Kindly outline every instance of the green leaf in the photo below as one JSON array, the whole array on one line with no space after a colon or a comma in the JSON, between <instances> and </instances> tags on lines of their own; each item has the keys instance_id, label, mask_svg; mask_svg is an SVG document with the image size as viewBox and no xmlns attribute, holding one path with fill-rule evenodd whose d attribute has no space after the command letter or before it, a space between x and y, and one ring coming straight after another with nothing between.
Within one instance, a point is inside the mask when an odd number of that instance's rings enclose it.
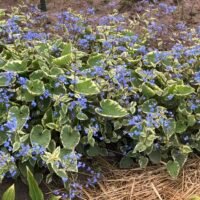
<instances>
[{"instance_id":1,"label":"green leaf","mask_svg":"<svg viewBox=\"0 0 200 200\"><path fill-rule=\"evenodd\" d=\"M20 60L12 60L14 61L9 61L5 64L4 69L5 70L7 71L18 72L18 73L26 71L26 67L25 63L24 63Z\"/></svg>"},{"instance_id":2,"label":"green leaf","mask_svg":"<svg viewBox=\"0 0 200 200\"><path fill-rule=\"evenodd\" d=\"M155 99L151 99L146 101L142 104L142 110L144 113L155 112L156 112L157 101Z\"/></svg>"},{"instance_id":3,"label":"green leaf","mask_svg":"<svg viewBox=\"0 0 200 200\"><path fill-rule=\"evenodd\" d=\"M49 200L59 200L63 197L60 196L51 196Z\"/></svg>"},{"instance_id":4,"label":"green leaf","mask_svg":"<svg viewBox=\"0 0 200 200\"><path fill-rule=\"evenodd\" d=\"M65 165L64 164L66 171L71 172L78 172L77 160L76 153L73 151L65 149L61 149L60 154L60 158L61 160Z\"/></svg>"},{"instance_id":5,"label":"green leaf","mask_svg":"<svg viewBox=\"0 0 200 200\"><path fill-rule=\"evenodd\" d=\"M1 72L0 75L0 87L8 86L15 80L14 76L10 75L10 72Z\"/></svg>"},{"instance_id":6,"label":"green leaf","mask_svg":"<svg viewBox=\"0 0 200 200\"><path fill-rule=\"evenodd\" d=\"M29 93L28 90L23 88L24 87L19 87L17 91L17 98L16 96L17 100L21 101L30 102L34 100L35 98L35 96Z\"/></svg>"},{"instance_id":7,"label":"green leaf","mask_svg":"<svg viewBox=\"0 0 200 200\"><path fill-rule=\"evenodd\" d=\"M138 104L135 102L131 102L129 110L130 110L131 114L134 114L136 110L136 106Z\"/></svg>"},{"instance_id":8,"label":"green leaf","mask_svg":"<svg viewBox=\"0 0 200 200\"><path fill-rule=\"evenodd\" d=\"M200 196L198 195L193 195L186 200L200 200Z\"/></svg>"},{"instance_id":9,"label":"green leaf","mask_svg":"<svg viewBox=\"0 0 200 200\"><path fill-rule=\"evenodd\" d=\"M30 94L38 96L43 94L45 90L45 88L43 82L39 80L29 80L27 83L27 89Z\"/></svg>"},{"instance_id":10,"label":"green leaf","mask_svg":"<svg viewBox=\"0 0 200 200\"><path fill-rule=\"evenodd\" d=\"M53 59L52 63L56 65L61 66L61 67L67 65L71 63L73 58L72 55L73 54L66 54L68 55L64 55L60 57Z\"/></svg>"},{"instance_id":11,"label":"green leaf","mask_svg":"<svg viewBox=\"0 0 200 200\"><path fill-rule=\"evenodd\" d=\"M47 123L52 123L53 119L53 113L51 108L47 110L44 115L42 119L42 125L45 127Z\"/></svg>"},{"instance_id":12,"label":"green leaf","mask_svg":"<svg viewBox=\"0 0 200 200\"><path fill-rule=\"evenodd\" d=\"M75 90L75 92L85 95L95 95L100 93L99 87L95 84L97 83L95 83L91 80L90 79L86 80L83 80L78 82L75 86L73 85L72 85L69 87L73 90Z\"/></svg>"},{"instance_id":13,"label":"green leaf","mask_svg":"<svg viewBox=\"0 0 200 200\"><path fill-rule=\"evenodd\" d=\"M134 149L133 153L140 152L142 152L146 150L147 148L148 147L141 142L140 142L138 143L137 143Z\"/></svg>"},{"instance_id":14,"label":"green leaf","mask_svg":"<svg viewBox=\"0 0 200 200\"><path fill-rule=\"evenodd\" d=\"M68 54L72 53L72 44L70 43L66 43L65 45L64 43L64 47L61 55L63 56Z\"/></svg>"},{"instance_id":15,"label":"green leaf","mask_svg":"<svg viewBox=\"0 0 200 200\"><path fill-rule=\"evenodd\" d=\"M176 178L178 177L180 170L180 166L178 162L176 161L170 161L172 160L168 161L166 166L167 168L167 170L171 177Z\"/></svg>"},{"instance_id":16,"label":"green leaf","mask_svg":"<svg viewBox=\"0 0 200 200\"><path fill-rule=\"evenodd\" d=\"M183 166L187 160L188 156L188 154L184 154L180 153L180 151L173 149L171 152L172 158L176 161L178 162L180 167L184 167Z\"/></svg>"},{"instance_id":17,"label":"green leaf","mask_svg":"<svg viewBox=\"0 0 200 200\"><path fill-rule=\"evenodd\" d=\"M175 94L178 96L186 96L191 94L195 92L195 89L190 86L184 85L176 85L175 90Z\"/></svg>"},{"instance_id":18,"label":"green leaf","mask_svg":"<svg viewBox=\"0 0 200 200\"><path fill-rule=\"evenodd\" d=\"M147 84L142 84L142 92L144 95L145 96L148 98L150 98L154 96L156 95L154 94L156 94L154 90L150 88Z\"/></svg>"},{"instance_id":19,"label":"green leaf","mask_svg":"<svg viewBox=\"0 0 200 200\"><path fill-rule=\"evenodd\" d=\"M98 55L94 55L90 56L90 57L87 62L89 66L93 67L96 66L101 66L102 64L103 59L104 61L104 56L101 54L96 54Z\"/></svg>"},{"instance_id":20,"label":"green leaf","mask_svg":"<svg viewBox=\"0 0 200 200\"><path fill-rule=\"evenodd\" d=\"M58 125L54 123L49 123L45 124L46 126L47 127L50 129L55 130L59 129L58 128Z\"/></svg>"},{"instance_id":21,"label":"green leaf","mask_svg":"<svg viewBox=\"0 0 200 200\"><path fill-rule=\"evenodd\" d=\"M6 191L6 193L5 191L2 197L2 200L15 200L15 188L14 183L13 185L9 187Z\"/></svg>"},{"instance_id":22,"label":"green leaf","mask_svg":"<svg viewBox=\"0 0 200 200\"><path fill-rule=\"evenodd\" d=\"M5 11L7 10L3 9L0 9L0 18L4 16L5 16Z\"/></svg>"},{"instance_id":23,"label":"green leaf","mask_svg":"<svg viewBox=\"0 0 200 200\"><path fill-rule=\"evenodd\" d=\"M4 144L4 142L6 142L8 138L8 134L4 131L0 131L0 136L1 134L0 141L0 145Z\"/></svg>"},{"instance_id":24,"label":"green leaf","mask_svg":"<svg viewBox=\"0 0 200 200\"><path fill-rule=\"evenodd\" d=\"M127 113L126 109L122 108L116 101L109 99L105 99L100 102L101 110L100 108L96 108L95 111L100 115L104 117L116 118L120 118L124 117L128 115L128 111Z\"/></svg>"},{"instance_id":25,"label":"green leaf","mask_svg":"<svg viewBox=\"0 0 200 200\"><path fill-rule=\"evenodd\" d=\"M192 152L193 152L190 146L186 145L182 145L179 147L179 151L180 150L182 154L188 154Z\"/></svg>"},{"instance_id":26,"label":"green leaf","mask_svg":"<svg viewBox=\"0 0 200 200\"><path fill-rule=\"evenodd\" d=\"M20 149L21 144L19 143L21 142L16 141L15 143L14 141L13 148L12 152L14 152Z\"/></svg>"},{"instance_id":27,"label":"green leaf","mask_svg":"<svg viewBox=\"0 0 200 200\"><path fill-rule=\"evenodd\" d=\"M174 119L170 118L171 119L165 119L163 124L162 125L163 130L166 135L168 139L174 134L175 134L176 130L176 121Z\"/></svg>"},{"instance_id":28,"label":"green leaf","mask_svg":"<svg viewBox=\"0 0 200 200\"><path fill-rule=\"evenodd\" d=\"M26 170L27 168L27 178L29 189L29 195L31 199L32 200L44 200L44 196L41 190L38 185L38 184L35 179L32 173L27 166Z\"/></svg>"},{"instance_id":29,"label":"green leaf","mask_svg":"<svg viewBox=\"0 0 200 200\"><path fill-rule=\"evenodd\" d=\"M77 131L72 129L69 125L66 125L62 127L61 132L61 136L60 134L62 145L63 143L64 148L69 149L67 150L72 150L76 147L80 140L80 133Z\"/></svg>"},{"instance_id":30,"label":"green leaf","mask_svg":"<svg viewBox=\"0 0 200 200\"><path fill-rule=\"evenodd\" d=\"M148 63L152 64L156 63L156 56L157 52L153 51L148 53L147 53L145 57L145 59Z\"/></svg>"},{"instance_id":31,"label":"green leaf","mask_svg":"<svg viewBox=\"0 0 200 200\"><path fill-rule=\"evenodd\" d=\"M159 164L161 160L161 152L157 150L153 150L149 155L149 158L153 164Z\"/></svg>"},{"instance_id":32,"label":"green leaf","mask_svg":"<svg viewBox=\"0 0 200 200\"><path fill-rule=\"evenodd\" d=\"M17 121L17 129L20 130L23 128L27 121L29 117L29 107L27 106L21 106L20 108L16 106L14 106L10 108L8 114L8 120L15 118Z\"/></svg>"},{"instance_id":33,"label":"green leaf","mask_svg":"<svg viewBox=\"0 0 200 200\"><path fill-rule=\"evenodd\" d=\"M188 126L190 126L191 127L195 125L196 121L195 116L193 115L187 115L188 122Z\"/></svg>"},{"instance_id":34,"label":"green leaf","mask_svg":"<svg viewBox=\"0 0 200 200\"><path fill-rule=\"evenodd\" d=\"M87 115L82 112L80 112L76 115L77 119L78 119L82 121L87 120L88 119Z\"/></svg>"},{"instance_id":35,"label":"green leaf","mask_svg":"<svg viewBox=\"0 0 200 200\"><path fill-rule=\"evenodd\" d=\"M5 116L7 113L7 107L6 107L5 103L1 102L3 103L0 102L0 119L5 117Z\"/></svg>"},{"instance_id":36,"label":"green leaf","mask_svg":"<svg viewBox=\"0 0 200 200\"><path fill-rule=\"evenodd\" d=\"M88 150L87 151L87 155L92 157L100 155L101 156L107 156L108 154L107 149L105 148L101 148L95 144L94 146L90 146Z\"/></svg>"},{"instance_id":37,"label":"green leaf","mask_svg":"<svg viewBox=\"0 0 200 200\"><path fill-rule=\"evenodd\" d=\"M148 166L149 159L147 157L141 156L140 155L139 162L140 168L146 168L147 164Z\"/></svg>"},{"instance_id":38,"label":"green leaf","mask_svg":"<svg viewBox=\"0 0 200 200\"><path fill-rule=\"evenodd\" d=\"M35 125L32 129L30 135L31 144L33 145L36 144L41 146L47 148L50 142L51 138L51 131L47 129L43 130L43 127L40 125Z\"/></svg>"},{"instance_id":39,"label":"green leaf","mask_svg":"<svg viewBox=\"0 0 200 200\"><path fill-rule=\"evenodd\" d=\"M38 70L34 71L34 72L30 74L29 78L32 80L42 79L44 76L44 74L42 70Z\"/></svg>"},{"instance_id":40,"label":"green leaf","mask_svg":"<svg viewBox=\"0 0 200 200\"><path fill-rule=\"evenodd\" d=\"M185 122L185 121L178 120L176 123L176 133L182 133L186 131L187 130L187 126Z\"/></svg>"},{"instance_id":41,"label":"green leaf","mask_svg":"<svg viewBox=\"0 0 200 200\"><path fill-rule=\"evenodd\" d=\"M134 163L132 158L125 156L120 160L120 168L129 168L133 166L133 162Z\"/></svg>"},{"instance_id":42,"label":"green leaf","mask_svg":"<svg viewBox=\"0 0 200 200\"><path fill-rule=\"evenodd\" d=\"M56 78L60 75L64 74L64 71L60 68L56 67L52 67L48 76L54 78Z\"/></svg>"},{"instance_id":43,"label":"green leaf","mask_svg":"<svg viewBox=\"0 0 200 200\"><path fill-rule=\"evenodd\" d=\"M59 146L52 152L54 153L50 153L46 151L44 155L41 156L41 157L46 163L47 164L55 164L55 162L60 161L60 146Z\"/></svg>"}]
</instances>

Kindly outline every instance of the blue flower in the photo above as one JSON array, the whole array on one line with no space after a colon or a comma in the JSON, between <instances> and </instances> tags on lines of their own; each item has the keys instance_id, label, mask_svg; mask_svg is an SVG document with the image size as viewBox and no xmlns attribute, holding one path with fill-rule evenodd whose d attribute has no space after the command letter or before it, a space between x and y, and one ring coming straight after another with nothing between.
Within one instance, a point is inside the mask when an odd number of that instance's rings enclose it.
<instances>
[{"instance_id":1,"label":"blue flower","mask_svg":"<svg viewBox=\"0 0 200 200\"><path fill-rule=\"evenodd\" d=\"M198 83L200 83L200 70L198 73L197 71L194 75L194 80Z\"/></svg>"},{"instance_id":2,"label":"blue flower","mask_svg":"<svg viewBox=\"0 0 200 200\"><path fill-rule=\"evenodd\" d=\"M186 29L186 24L182 22L181 22L177 24L176 27L177 29L182 31Z\"/></svg>"},{"instance_id":3,"label":"blue flower","mask_svg":"<svg viewBox=\"0 0 200 200\"><path fill-rule=\"evenodd\" d=\"M140 53L144 54L147 53L147 50L145 46L140 46L142 47L139 47L137 51Z\"/></svg>"},{"instance_id":4,"label":"blue flower","mask_svg":"<svg viewBox=\"0 0 200 200\"><path fill-rule=\"evenodd\" d=\"M21 157L28 156L30 154L31 148L29 144L23 145L25 144L21 144L21 148L17 154L16 153L16 157Z\"/></svg>"},{"instance_id":5,"label":"blue flower","mask_svg":"<svg viewBox=\"0 0 200 200\"><path fill-rule=\"evenodd\" d=\"M136 115L132 117L133 118L129 120L129 125L132 125L133 126L140 122L141 122L142 118L141 115Z\"/></svg>"},{"instance_id":6,"label":"blue flower","mask_svg":"<svg viewBox=\"0 0 200 200\"><path fill-rule=\"evenodd\" d=\"M95 13L95 9L93 8L88 8L87 10L87 14L92 15L96 14Z\"/></svg>"},{"instance_id":7,"label":"blue flower","mask_svg":"<svg viewBox=\"0 0 200 200\"><path fill-rule=\"evenodd\" d=\"M168 100L172 100L174 96L173 94L169 95L167 97Z\"/></svg>"},{"instance_id":8,"label":"blue flower","mask_svg":"<svg viewBox=\"0 0 200 200\"><path fill-rule=\"evenodd\" d=\"M16 117L13 117L9 119L4 125L5 127L9 129L9 132L15 132L17 128L17 121Z\"/></svg>"},{"instance_id":9,"label":"blue flower","mask_svg":"<svg viewBox=\"0 0 200 200\"><path fill-rule=\"evenodd\" d=\"M50 95L51 95L48 89L45 90L43 95L46 100Z\"/></svg>"},{"instance_id":10,"label":"blue flower","mask_svg":"<svg viewBox=\"0 0 200 200\"><path fill-rule=\"evenodd\" d=\"M9 85L13 79L15 75L15 73L13 72L8 72L10 71L6 72L2 75L6 78L6 85Z\"/></svg>"},{"instance_id":11,"label":"blue flower","mask_svg":"<svg viewBox=\"0 0 200 200\"><path fill-rule=\"evenodd\" d=\"M33 100L31 103L32 108L33 107L36 107L37 105L37 103Z\"/></svg>"},{"instance_id":12,"label":"blue flower","mask_svg":"<svg viewBox=\"0 0 200 200\"><path fill-rule=\"evenodd\" d=\"M17 81L25 90L26 86L28 79L23 77L19 77L18 81Z\"/></svg>"},{"instance_id":13,"label":"blue flower","mask_svg":"<svg viewBox=\"0 0 200 200\"><path fill-rule=\"evenodd\" d=\"M89 43L87 39L79 39L78 42L79 46L85 49L87 49L89 47Z\"/></svg>"},{"instance_id":14,"label":"blue flower","mask_svg":"<svg viewBox=\"0 0 200 200\"><path fill-rule=\"evenodd\" d=\"M46 40L48 37L49 36L45 33L39 33L31 31L27 31L29 32L25 33L23 37L24 39L29 41L34 40Z\"/></svg>"},{"instance_id":15,"label":"blue flower","mask_svg":"<svg viewBox=\"0 0 200 200\"><path fill-rule=\"evenodd\" d=\"M159 3L159 6L161 10L164 14L169 14L173 13L176 9L176 6L171 6L165 3Z\"/></svg>"}]
</instances>

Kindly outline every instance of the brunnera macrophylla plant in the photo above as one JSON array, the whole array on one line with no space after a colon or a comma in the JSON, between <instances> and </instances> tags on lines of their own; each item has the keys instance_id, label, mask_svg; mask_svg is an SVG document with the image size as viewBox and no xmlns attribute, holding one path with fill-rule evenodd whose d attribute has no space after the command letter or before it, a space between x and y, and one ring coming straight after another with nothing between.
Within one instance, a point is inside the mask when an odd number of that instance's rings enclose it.
<instances>
[{"instance_id":1,"label":"brunnera macrophylla plant","mask_svg":"<svg viewBox=\"0 0 200 200\"><path fill-rule=\"evenodd\" d=\"M79 15L67 10L59 15L57 23L51 27L51 32L39 32L35 27L39 20L44 21L42 15L32 19L30 12L26 18L19 14L11 16L6 20L0 22L0 162L0 178L1 182L5 177L14 177L21 176L22 180L26 180L26 169L27 165L34 173L40 173L40 182L43 175L39 172L43 169L47 169L46 183L50 183L55 175L61 178L66 188L72 187L70 194L65 194L64 198L72 199L77 195L76 188L80 189L81 185L74 183L70 185L71 176L80 170L86 168L91 177L87 179L87 187L97 182L99 175L81 161L79 157L88 158L102 156L115 156L122 159L119 164L123 168L131 167L136 160L143 169L149 163L155 164L164 163L171 177L177 177L180 170L186 161L189 153L200 151L200 67L200 47L198 43L198 34L195 35L196 45L187 47L177 43L170 51L161 51L149 48L147 34L140 36L126 26L126 21L123 16L116 13L99 19L96 26L87 15ZM93 14L90 8L89 15Z\"/></svg>"}]
</instances>

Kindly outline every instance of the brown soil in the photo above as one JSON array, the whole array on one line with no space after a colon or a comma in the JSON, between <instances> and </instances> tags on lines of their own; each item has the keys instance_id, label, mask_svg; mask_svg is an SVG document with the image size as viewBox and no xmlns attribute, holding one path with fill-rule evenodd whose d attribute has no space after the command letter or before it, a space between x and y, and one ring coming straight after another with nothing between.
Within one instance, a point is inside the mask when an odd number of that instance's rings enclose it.
<instances>
[{"instance_id":1,"label":"brown soil","mask_svg":"<svg viewBox=\"0 0 200 200\"><path fill-rule=\"evenodd\" d=\"M101 16L112 13L113 9L116 9L123 13L125 13L131 17L137 14L141 14L138 10L138 4L133 2L139 2L135 0L66 0L47 0L48 13L55 13L71 8L76 11L83 11L91 7L95 8L96 15ZM172 20L177 22L184 21L187 25L191 26L195 26L200 25L200 0L163 0L162 2L172 5L176 5L178 8L178 13L169 17L163 16L159 16L159 20L163 21L163 23L170 24ZM0 8L4 8L10 10L14 6L23 4L28 4L25 2L28 2L36 5L39 4L39 0L0 0ZM144 5L144 9L148 9L148 7Z\"/></svg>"}]
</instances>

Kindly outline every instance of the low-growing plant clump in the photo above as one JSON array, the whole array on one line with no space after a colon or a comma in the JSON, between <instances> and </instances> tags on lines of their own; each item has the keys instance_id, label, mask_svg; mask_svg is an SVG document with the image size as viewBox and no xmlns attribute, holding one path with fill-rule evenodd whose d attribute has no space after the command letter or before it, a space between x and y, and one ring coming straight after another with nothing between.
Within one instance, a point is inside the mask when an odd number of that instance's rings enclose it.
<instances>
[{"instance_id":1,"label":"low-growing plant clump","mask_svg":"<svg viewBox=\"0 0 200 200\"><path fill-rule=\"evenodd\" d=\"M77 171L86 171L89 175L83 181L86 187L96 184L100 176L99 172L87 164L87 159L102 156L112 156L119 160L119 167L128 168L132 166L134 162L138 162L143 169L149 164L165 164L167 170L172 177L176 178L191 152L198 152L200 148L200 59L199 30L192 29L184 32L192 42L193 46L185 46L180 42L175 44L170 50L162 51L150 46L152 39L159 45L156 36L162 30L151 21L147 22L141 35L128 26L128 20L116 12L111 15L95 19L93 9L88 9L86 13L80 15L69 10L58 15L56 24L45 24L47 15L41 14L33 7L26 9L15 9L12 14L7 15L1 10L0 33L0 156L0 180L9 177L16 178L20 176L26 183L27 173L31 176L31 170L38 182L42 182L43 176L47 184L51 182L55 176L60 177L68 192L53 191L55 195L60 195L59 198L68 199L79 197L82 185L76 182ZM29 177L28 183L34 179Z\"/></svg>"}]
</instances>

